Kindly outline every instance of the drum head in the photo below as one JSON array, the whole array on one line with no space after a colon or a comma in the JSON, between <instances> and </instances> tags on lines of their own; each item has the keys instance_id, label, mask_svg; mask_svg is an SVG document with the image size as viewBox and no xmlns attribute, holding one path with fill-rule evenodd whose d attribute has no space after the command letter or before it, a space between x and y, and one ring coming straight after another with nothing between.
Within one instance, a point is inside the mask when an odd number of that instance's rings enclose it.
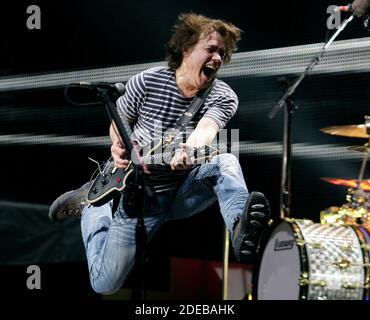
<instances>
[{"instance_id":1,"label":"drum head","mask_svg":"<svg viewBox=\"0 0 370 320\"><path fill-rule=\"evenodd\" d=\"M262 256L259 270L257 288L257 300L298 300L300 291L299 280L301 272L301 264L299 252L291 225L286 222L281 222L273 231L267 243Z\"/></svg>"}]
</instances>

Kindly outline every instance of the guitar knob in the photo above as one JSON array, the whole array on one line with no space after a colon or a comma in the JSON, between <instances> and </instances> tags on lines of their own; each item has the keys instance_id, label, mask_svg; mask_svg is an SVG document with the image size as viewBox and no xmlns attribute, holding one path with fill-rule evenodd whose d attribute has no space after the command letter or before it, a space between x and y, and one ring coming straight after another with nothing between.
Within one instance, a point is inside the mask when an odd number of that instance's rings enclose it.
<instances>
[{"instance_id":1,"label":"guitar knob","mask_svg":"<svg viewBox=\"0 0 370 320\"><path fill-rule=\"evenodd\" d=\"M92 190L94 194L97 194L98 193L98 189L97 188L93 188L93 190Z\"/></svg>"},{"instance_id":2,"label":"guitar knob","mask_svg":"<svg viewBox=\"0 0 370 320\"><path fill-rule=\"evenodd\" d=\"M102 181L102 184L105 185L108 183L108 179L104 178Z\"/></svg>"}]
</instances>

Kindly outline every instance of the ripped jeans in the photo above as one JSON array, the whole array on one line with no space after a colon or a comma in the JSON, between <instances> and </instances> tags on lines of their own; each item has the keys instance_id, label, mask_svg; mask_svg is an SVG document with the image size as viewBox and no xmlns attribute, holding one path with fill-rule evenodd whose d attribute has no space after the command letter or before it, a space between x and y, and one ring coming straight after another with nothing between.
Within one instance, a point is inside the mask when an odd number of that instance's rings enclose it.
<instances>
[{"instance_id":1,"label":"ripped jeans","mask_svg":"<svg viewBox=\"0 0 370 320\"><path fill-rule=\"evenodd\" d=\"M209 163L205 163L193 169L179 189L156 194L155 201L144 201L144 222L148 239L150 240L161 225L167 221L186 218L202 211L218 200L221 213L230 232L231 240L233 236L233 226L236 219L242 215L249 194L238 159L233 154L222 154L213 158ZM81 222L82 236L86 251L91 285L96 292L103 294L112 294L120 289L135 261L135 253L136 249L135 234L137 219L128 217L120 205L112 219L112 202L99 207L84 208Z\"/></svg>"}]
</instances>

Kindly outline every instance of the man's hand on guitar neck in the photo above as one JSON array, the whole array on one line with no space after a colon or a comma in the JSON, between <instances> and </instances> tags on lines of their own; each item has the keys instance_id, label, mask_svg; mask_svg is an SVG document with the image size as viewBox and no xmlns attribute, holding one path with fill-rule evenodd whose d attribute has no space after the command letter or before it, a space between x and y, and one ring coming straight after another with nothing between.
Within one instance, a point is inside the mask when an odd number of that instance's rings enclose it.
<instances>
[{"instance_id":1,"label":"man's hand on guitar neck","mask_svg":"<svg viewBox=\"0 0 370 320\"><path fill-rule=\"evenodd\" d=\"M125 157L126 152L119 140L117 140L112 144L111 149L111 154L114 161L115 168L124 169L129 165L129 162Z\"/></svg>"},{"instance_id":2,"label":"man's hand on guitar neck","mask_svg":"<svg viewBox=\"0 0 370 320\"><path fill-rule=\"evenodd\" d=\"M193 166L193 162L191 160L189 155L189 151L192 151L194 148L187 145L188 144L181 143L179 144L180 148L175 151L175 154L172 159L170 163L171 169L174 170L185 170L190 168Z\"/></svg>"}]
</instances>

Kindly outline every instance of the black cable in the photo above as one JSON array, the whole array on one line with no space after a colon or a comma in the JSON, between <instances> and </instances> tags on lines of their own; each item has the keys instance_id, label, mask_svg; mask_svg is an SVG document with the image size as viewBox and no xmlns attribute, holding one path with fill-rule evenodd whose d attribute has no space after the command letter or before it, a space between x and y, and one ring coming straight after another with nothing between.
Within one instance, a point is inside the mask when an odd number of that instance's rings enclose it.
<instances>
[{"instance_id":1,"label":"black cable","mask_svg":"<svg viewBox=\"0 0 370 320\"><path fill-rule=\"evenodd\" d=\"M64 90L64 96L65 98L70 104L78 106L88 106L100 104L102 102L98 101L85 103L81 103L74 101L69 97L68 90L72 88L77 88L81 89L81 86L76 84L70 84L66 86ZM92 91L90 88L84 88L84 89Z\"/></svg>"}]
</instances>

